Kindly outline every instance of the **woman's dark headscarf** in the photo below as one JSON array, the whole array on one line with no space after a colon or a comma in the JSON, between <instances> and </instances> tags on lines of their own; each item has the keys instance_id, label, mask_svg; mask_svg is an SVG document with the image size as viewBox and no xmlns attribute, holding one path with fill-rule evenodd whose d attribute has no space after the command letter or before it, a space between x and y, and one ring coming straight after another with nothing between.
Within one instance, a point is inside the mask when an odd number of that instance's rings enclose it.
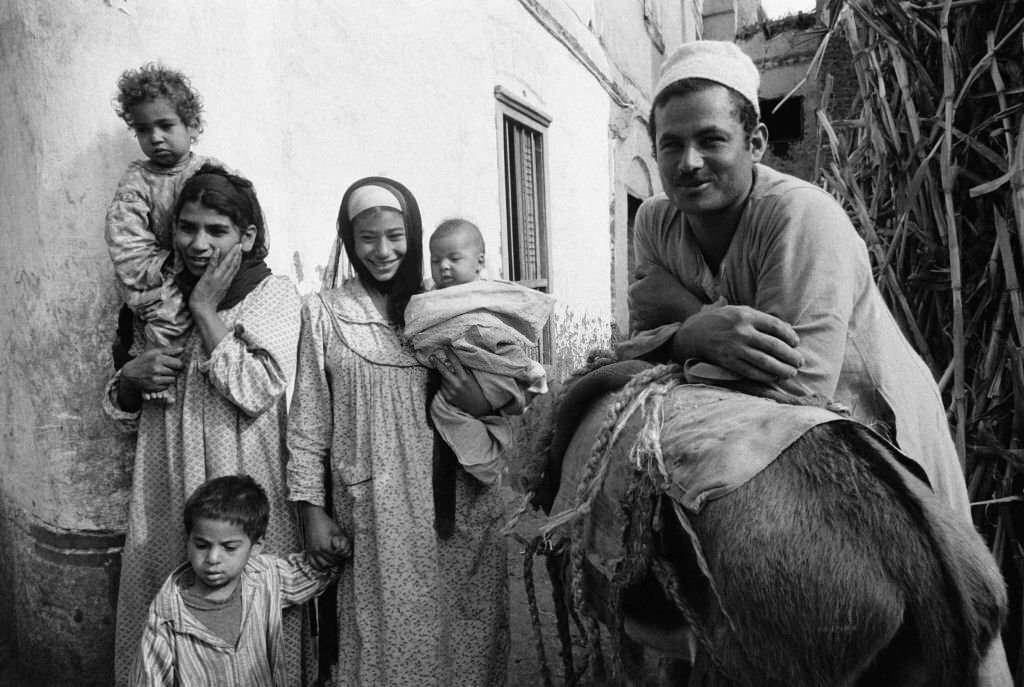
<instances>
[{"instance_id":1,"label":"woman's dark headscarf","mask_svg":"<svg viewBox=\"0 0 1024 687\"><path fill-rule=\"evenodd\" d=\"M422 291L423 271L423 238L422 222L417 202L409 190L399 182L383 177L366 177L353 183L344 194L340 207L337 222L337 230L351 265L364 285L369 286L388 296L388 318L404 326L404 310L411 296ZM354 245L354 224L347 211L350 199L355 190L366 185L380 186L391 192L400 202L406 235L406 254L394 277L386 281L377 280L357 257Z\"/></svg>"},{"instance_id":2,"label":"woman's dark headscarf","mask_svg":"<svg viewBox=\"0 0 1024 687\"><path fill-rule=\"evenodd\" d=\"M231 173L218 166L207 163L202 166L184 185L179 195L174 212L175 223L184 205L193 202L226 216L242 231L251 226L256 226L256 234L252 248L243 254L241 265L224 298L218 306L217 310L225 310L238 303L272 272L263 260L268 255L269 241L262 210L251 182L243 177ZM186 269L181 269L176 280L186 300L200 277L193 275Z\"/></svg>"}]
</instances>

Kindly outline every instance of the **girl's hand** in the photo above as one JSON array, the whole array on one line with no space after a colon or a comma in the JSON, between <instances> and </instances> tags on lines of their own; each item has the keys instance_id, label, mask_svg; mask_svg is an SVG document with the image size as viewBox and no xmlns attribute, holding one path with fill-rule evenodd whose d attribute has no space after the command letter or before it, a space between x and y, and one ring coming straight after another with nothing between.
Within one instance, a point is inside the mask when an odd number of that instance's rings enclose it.
<instances>
[{"instance_id":1,"label":"girl's hand","mask_svg":"<svg viewBox=\"0 0 1024 687\"><path fill-rule=\"evenodd\" d=\"M171 386L184 366L180 358L184 348L178 347L159 347L144 351L143 353L127 362L121 369L121 374L118 384L118 404L123 411L134 412L141 407L143 392L160 392Z\"/></svg>"},{"instance_id":2,"label":"girl's hand","mask_svg":"<svg viewBox=\"0 0 1024 687\"><path fill-rule=\"evenodd\" d=\"M350 557L352 548L351 543L340 526L330 517L322 507L303 502L300 506L303 528L305 535L305 549L310 562L317 570L323 570L337 565L341 559Z\"/></svg>"},{"instance_id":3,"label":"girl's hand","mask_svg":"<svg viewBox=\"0 0 1024 687\"><path fill-rule=\"evenodd\" d=\"M473 374L466 370L451 346L445 348L445 360L436 355L431 358L436 370L442 375L440 393L448 402L474 417L480 417L494 412L484 395L480 386Z\"/></svg>"},{"instance_id":4,"label":"girl's hand","mask_svg":"<svg viewBox=\"0 0 1024 687\"><path fill-rule=\"evenodd\" d=\"M225 296L231 284L239 269L242 258L242 244L236 244L222 256L216 248L205 271L194 288L189 299L189 306L194 315L197 311L214 311Z\"/></svg>"}]
</instances>

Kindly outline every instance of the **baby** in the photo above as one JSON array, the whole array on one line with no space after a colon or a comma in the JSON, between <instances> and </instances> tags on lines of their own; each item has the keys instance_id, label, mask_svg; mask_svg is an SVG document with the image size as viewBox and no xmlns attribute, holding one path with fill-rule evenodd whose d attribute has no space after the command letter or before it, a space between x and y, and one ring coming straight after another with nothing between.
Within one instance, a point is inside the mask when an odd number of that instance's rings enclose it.
<instances>
[{"instance_id":1,"label":"baby","mask_svg":"<svg viewBox=\"0 0 1024 687\"><path fill-rule=\"evenodd\" d=\"M269 501L263 488L248 475L230 475L209 480L197 488L184 504L184 519L187 536L187 561L171 573L151 604L131 679L131 685L283 685L282 608L301 604L321 594L338 573L336 567L322 571L313 567L302 552L281 557L259 553L269 520ZM339 561L351 554L351 545L346 537L335 546Z\"/></svg>"},{"instance_id":2,"label":"baby","mask_svg":"<svg viewBox=\"0 0 1024 687\"><path fill-rule=\"evenodd\" d=\"M494 484L501 475L501 454L511 438L505 417L523 413L532 394L547 392L546 375L543 366L528 355L527 350L535 344L551 314L554 299L546 294L508 282L481 278L485 263L485 247L479 228L464 219L450 219L440 224L430 237L431 276L437 288L412 297L405 312L405 332L420 362L432 368L444 356L443 349L450 346L463 364L474 375L495 414L476 418L451 405L438 393L431 402L430 411L436 430L452 450L465 470L485 484Z\"/></svg>"}]
</instances>

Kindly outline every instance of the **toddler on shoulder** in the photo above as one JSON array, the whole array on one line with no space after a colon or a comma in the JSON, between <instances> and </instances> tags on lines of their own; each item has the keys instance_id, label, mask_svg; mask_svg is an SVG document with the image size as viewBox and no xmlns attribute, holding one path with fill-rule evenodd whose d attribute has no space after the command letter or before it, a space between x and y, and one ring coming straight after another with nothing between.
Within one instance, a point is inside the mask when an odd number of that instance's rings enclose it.
<instances>
[{"instance_id":1,"label":"toddler on shoulder","mask_svg":"<svg viewBox=\"0 0 1024 687\"><path fill-rule=\"evenodd\" d=\"M115 104L116 113L131 129L145 158L131 163L121 178L106 215L105 238L118 281L119 292L126 308L144 322L145 348L177 346L192 323L187 305L174 279L176 269L171 242L174 205L182 186L204 163L222 164L213 159L195 154L191 149L203 127L201 98L183 73L160 65L151 63L121 73ZM119 367L128 359L132 331L119 326L119 341L114 347L115 366ZM173 389L145 396L173 403ZM121 322L131 319L122 308Z\"/></svg>"}]
</instances>

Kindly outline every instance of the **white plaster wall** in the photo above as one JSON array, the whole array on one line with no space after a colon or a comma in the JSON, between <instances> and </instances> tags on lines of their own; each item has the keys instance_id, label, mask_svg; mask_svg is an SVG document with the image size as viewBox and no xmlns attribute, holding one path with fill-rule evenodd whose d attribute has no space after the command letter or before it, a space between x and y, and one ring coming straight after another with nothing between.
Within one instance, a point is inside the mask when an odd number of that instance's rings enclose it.
<instances>
[{"instance_id":1,"label":"white plaster wall","mask_svg":"<svg viewBox=\"0 0 1024 687\"><path fill-rule=\"evenodd\" d=\"M275 0L146 0L7 0L0 8L0 112L0 227L6 246L0 253L0 323L5 358L0 403L5 420L0 486L7 505L49 525L74 529L117 529L122 523L132 447L101 414L97 403L110 366L109 350L117 304L102 234L104 209L126 164L140 153L110 105L121 70L159 59L188 73L205 100L206 130L195 150L221 158L253 179L268 219L273 270L293 275L305 292L315 288L332 241L337 205L347 184L364 175L387 174L407 184L419 198L427 228L456 213L479 222L490 248L489 267L495 277L500 260L499 164L493 88L501 83L553 117L548 136L552 290L559 300L559 318L588 329L579 341L599 340L610 324L608 213L609 201L608 97L594 78L518 3L463 0L280 3Z\"/></svg>"},{"instance_id":2,"label":"white plaster wall","mask_svg":"<svg viewBox=\"0 0 1024 687\"><path fill-rule=\"evenodd\" d=\"M644 9L642 0L609 0L601 4L600 11L596 19L596 29L600 34L602 42L615 62L624 79L641 93L648 93L656 77L654 71L661 60L662 56L649 39L644 20ZM671 14L667 9L660 14ZM663 26L664 30L664 17L661 17Z\"/></svg>"}]
</instances>

